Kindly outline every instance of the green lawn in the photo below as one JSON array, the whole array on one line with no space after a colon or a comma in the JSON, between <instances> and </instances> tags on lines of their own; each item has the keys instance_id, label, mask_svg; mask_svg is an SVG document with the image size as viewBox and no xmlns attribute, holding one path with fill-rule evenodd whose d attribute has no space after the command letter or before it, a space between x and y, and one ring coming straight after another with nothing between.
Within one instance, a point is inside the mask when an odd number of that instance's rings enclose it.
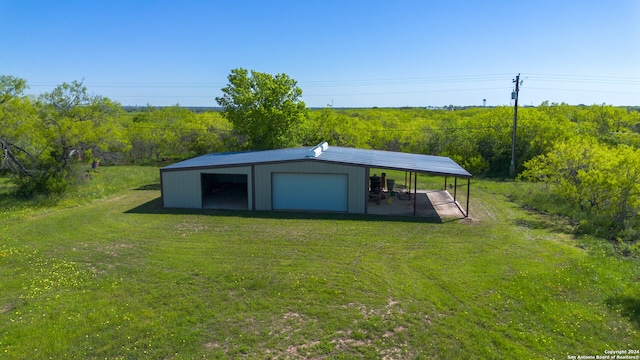
<instances>
[{"instance_id":1,"label":"green lawn","mask_svg":"<svg viewBox=\"0 0 640 360\"><path fill-rule=\"evenodd\" d=\"M479 358L566 359L570 355L605 355L605 350L640 349L640 261L615 255L603 242L588 238L573 239L560 221L530 213L507 201L504 193L521 184L473 181L471 197L471 219L434 224L410 218L279 213L168 210L160 209L157 168L101 168L100 175L76 195L53 205L21 206L0 191L0 203L14 205L0 212L0 358L154 358L318 358Z\"/></svg>"}]
</instances>

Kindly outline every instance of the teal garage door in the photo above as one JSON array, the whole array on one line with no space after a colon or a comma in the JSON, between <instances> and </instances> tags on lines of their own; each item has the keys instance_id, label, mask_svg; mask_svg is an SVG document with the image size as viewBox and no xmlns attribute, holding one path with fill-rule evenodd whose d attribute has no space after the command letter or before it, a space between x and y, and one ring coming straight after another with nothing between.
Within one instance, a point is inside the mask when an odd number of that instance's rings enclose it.
<instances>
[{"instance_id":1,"label":"teal garage door","mask_svg":"<svg viewBox=\"0 0 640 360\"><path fill-rule=\"evenodd\" d=\"M348 203L347 192L348 176L344 174L295 173L272 173L272 208L275 210L292 210L325 211L346 212Z\"/></svg>"}]
</instances>

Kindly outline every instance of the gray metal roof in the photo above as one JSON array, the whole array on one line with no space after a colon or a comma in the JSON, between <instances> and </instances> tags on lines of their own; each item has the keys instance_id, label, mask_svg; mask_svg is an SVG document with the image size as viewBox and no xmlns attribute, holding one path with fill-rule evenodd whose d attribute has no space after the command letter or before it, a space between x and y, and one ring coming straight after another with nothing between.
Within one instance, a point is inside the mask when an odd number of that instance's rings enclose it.
<instances>
[{"instance_id":1,"label":"gray metal roof","mask_svg":"<svg viewBox=\"0 0 640 360\"><path fill-rule=\"evenodd\" d=\"M307 157L310 148L292 148L272 150L226 153L214 153L194 158L164 167L161 171L170 171L186 169L249 165L269 163L303 161L319 161L344 164L356 166L379 168L419 172L437 175L446 175L462 177L471 177L472 175L451 159L447 157L406 153L398 152L329 146L326 150L322 152L316 157Z\"/></svg>"}]
</instances>

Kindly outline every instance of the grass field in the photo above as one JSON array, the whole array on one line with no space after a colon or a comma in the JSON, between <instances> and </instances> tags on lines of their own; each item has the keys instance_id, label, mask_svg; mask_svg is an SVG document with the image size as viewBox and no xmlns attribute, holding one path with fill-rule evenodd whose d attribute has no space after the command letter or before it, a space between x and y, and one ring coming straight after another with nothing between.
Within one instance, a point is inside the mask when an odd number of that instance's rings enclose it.
<instances>
[{"instance_id":1,"label":"grass field","mask_svg":"<svg viewBox=\"0 0 640 360\"><path fill-rule=\"evenodd\" d=\"M606 242L589 238L573 238L561 220L531 213L506 200L505 194L522 184L473 181L469 219L436 224L409 218L288 213L167 210L160 208L157 168L103 168L71 198L20 205L0 188L0 256L0 357L9 359L164 358L289 358L387 358L477 358L566 359L571 355L605 355L606 350L640 350L640 261L618 256Z\"/></svg>"}]
</instances>

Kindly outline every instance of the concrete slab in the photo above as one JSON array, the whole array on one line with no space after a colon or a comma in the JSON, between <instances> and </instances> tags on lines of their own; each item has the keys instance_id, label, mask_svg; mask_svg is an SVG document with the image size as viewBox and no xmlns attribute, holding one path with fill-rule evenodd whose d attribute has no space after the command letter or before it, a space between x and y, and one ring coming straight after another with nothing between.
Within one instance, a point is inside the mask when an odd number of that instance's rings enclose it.
<instances>
[{"instance_id":1,"label":"concrete slab","mask_svg":"<svg viewBox=\"0 0 640 360\"><path fill-rule=\"evenodd\" d=\"M451 195L445 190L418 190L416 195L415 216L428 217L437 217L441 219L463 218L464 215L455 203ZM401 215L414 216L414 210L413 191L410 198L402 195L403 193L398 194L401 196L390 197L389 201L389 192L383 192L384 199L380 199L379 203L374 201L368 202L367 213L377 215Z\"/></svg>"},{"instance_id":2,"label":"concrete slab","mask_svg":"<svg viewBox=\"0 0 640 360\"><path fill-rule=\"evenodd\" d=\"M427 191L426 194L433 207L434 207L439 217L443 219L448 218L464 218L464 213L460 209L451 195L447 190L440 190L438 191Z\"/></svg>"}]
</instances>

